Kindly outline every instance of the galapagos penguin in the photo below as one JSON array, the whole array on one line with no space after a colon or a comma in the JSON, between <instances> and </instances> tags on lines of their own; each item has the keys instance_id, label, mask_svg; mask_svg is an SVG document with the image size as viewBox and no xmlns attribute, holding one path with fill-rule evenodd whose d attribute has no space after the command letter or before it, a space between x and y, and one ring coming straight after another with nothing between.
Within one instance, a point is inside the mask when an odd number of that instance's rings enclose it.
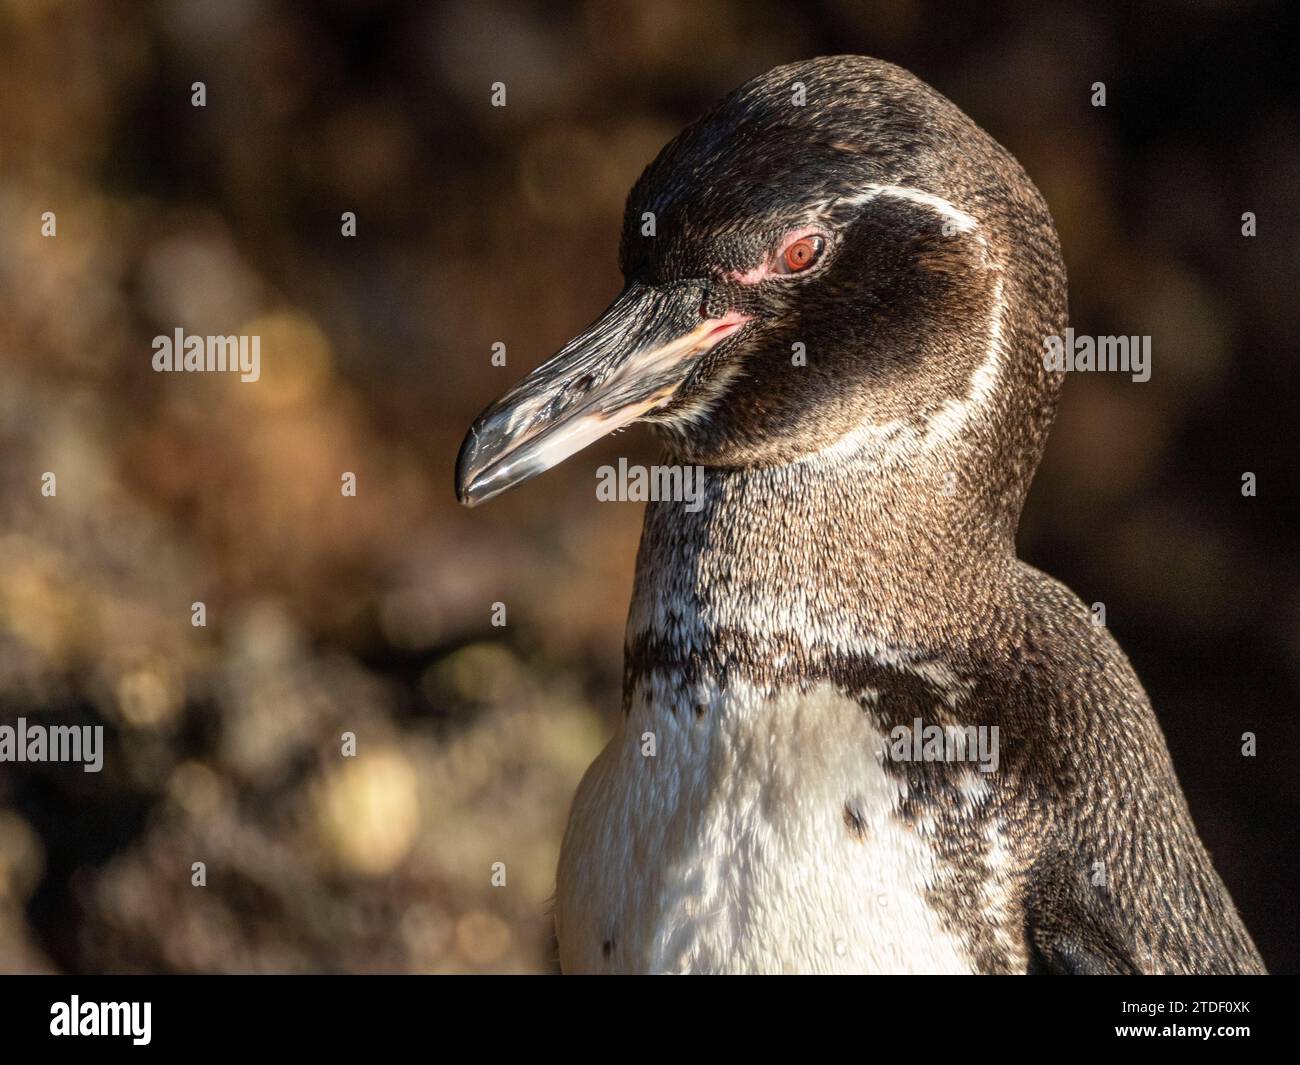
<instances>
[{"instance_id":1,"label":"galapagos penguin","mask_svg":"<svg viewBox=\"0 0 1300 1065\"><path fill-rule=\"evenodd\" d=\"M705 467L702 507L665 500L647 505L627 632L622 726L580 782L561 852L555 916L562 968L569 972L1260 973L1264 966L1196 832L1151 704L1123 652L1070 590L1016 558L1013 534L1054 413L1063 374L1044 368L1044 342L1067 324L1066 276L1056 232L1044 200L1013 157L950 102L903 69L872 59L839 55L780 67L743 85L669 143L639 178L627 202L620 253L624 290L594 324L485 411L474 424L458 456L457 495L472 506L517 485L634 419L657 429L672 462ZM991 748L981 761L954 734Z\"/></svg>"}]
</instances>

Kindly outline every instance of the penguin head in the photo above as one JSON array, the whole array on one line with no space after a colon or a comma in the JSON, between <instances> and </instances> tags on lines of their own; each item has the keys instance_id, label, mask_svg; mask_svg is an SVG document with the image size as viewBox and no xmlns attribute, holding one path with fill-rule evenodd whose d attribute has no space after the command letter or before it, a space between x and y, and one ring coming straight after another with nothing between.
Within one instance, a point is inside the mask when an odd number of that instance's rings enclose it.
<instances>
[{"instance_id":1,"label":"penguin head","mask_svg":"<svg viewBox=\"0 0 1300 1065\"><path fill-rule=\"evenodd\" d=\"M1064 275L1054 229L1042 199L1012 157L952 104L899 67L860 57L831 57L780 67L742 86L670 142L640 176L627 201L620 248L624 289L596 322L479 416L461 450L457 475L459 497L469 505L500 494L632 420L654 424L678 461L728 467L771 466L853 453L876 465L1009 462L1027 482L1046 432L1059 383L1029 348L1064 320Z\"/></svg>"}]
</instances>

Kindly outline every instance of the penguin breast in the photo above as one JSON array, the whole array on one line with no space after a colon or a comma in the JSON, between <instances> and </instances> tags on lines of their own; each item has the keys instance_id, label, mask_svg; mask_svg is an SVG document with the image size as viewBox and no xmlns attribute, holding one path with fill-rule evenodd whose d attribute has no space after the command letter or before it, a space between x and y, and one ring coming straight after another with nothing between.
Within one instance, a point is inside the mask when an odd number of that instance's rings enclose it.
<instances>
[{"instance_id":1,"label":"penguin breast","mask_svg":"<svg viewBox=\"0 0 1300 1065\"><path fill-rule=\"evenodd\" d=\"M733 680L727 687L684 690L672 677L652 674L639 683L622 726L580 785L563 847L557 883L557 925L562 966L566 972L745 973L966 973L973 970L967 954L926 900L935 865L926 839L899 814L907 783L885 770L886 738L858 703L830 685L770 694Z\"/></svg>"}]
</instances>

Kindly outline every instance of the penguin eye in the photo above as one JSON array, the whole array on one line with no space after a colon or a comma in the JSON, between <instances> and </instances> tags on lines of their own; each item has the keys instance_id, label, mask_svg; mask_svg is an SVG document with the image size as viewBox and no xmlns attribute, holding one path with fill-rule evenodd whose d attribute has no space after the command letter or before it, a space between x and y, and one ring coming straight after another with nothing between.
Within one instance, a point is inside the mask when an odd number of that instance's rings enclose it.
<instances>
[{"instance_id":1,"label":"penguin eye","mask_svg":"<svg viewBox=\"0 0 1300 1065\"><path fill-rule=\"evenodd\" d=\"M809 235L800 238L789 244L781 253L776 264L774 272L780 274L787 275L805 271L817 261L825 248L825 239L817 235Z\"/></svg>"}]
</instances>

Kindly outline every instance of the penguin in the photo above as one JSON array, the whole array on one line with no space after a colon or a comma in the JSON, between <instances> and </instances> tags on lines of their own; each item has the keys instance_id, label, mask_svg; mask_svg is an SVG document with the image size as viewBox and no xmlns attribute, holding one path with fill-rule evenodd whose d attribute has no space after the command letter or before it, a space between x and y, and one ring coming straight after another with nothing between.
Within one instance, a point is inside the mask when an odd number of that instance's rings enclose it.
<instances>
[{"instance_id":1,"label":"penguin","mask_svg":"<svg viewBox=\"0 0 1300 1065\"><path fill-rule=\"evenodd\" d=\"M647 505L627 626L622 724L579 784L558 864L555 921L562 970L589 973L854 973L1115 974L1263 973L1263 963L1196 831L1151 703L1121 648L1074 593L1017 558L1013 537L1053 417L1064 374L1044 364L1045 341L1067 327L1067 281L1057 234L1044 199L1013 157L948 100L908 72L876 59L839 55L779 67L742 85L671 141L638 179L627 201L619 257L625 287L595 323L487 409L472 425L457 461L457 496L471 507L525 481L634 420L651 425L672 464L704 468L700 506L662 499Z\"/></svg>"}]
</instances>

